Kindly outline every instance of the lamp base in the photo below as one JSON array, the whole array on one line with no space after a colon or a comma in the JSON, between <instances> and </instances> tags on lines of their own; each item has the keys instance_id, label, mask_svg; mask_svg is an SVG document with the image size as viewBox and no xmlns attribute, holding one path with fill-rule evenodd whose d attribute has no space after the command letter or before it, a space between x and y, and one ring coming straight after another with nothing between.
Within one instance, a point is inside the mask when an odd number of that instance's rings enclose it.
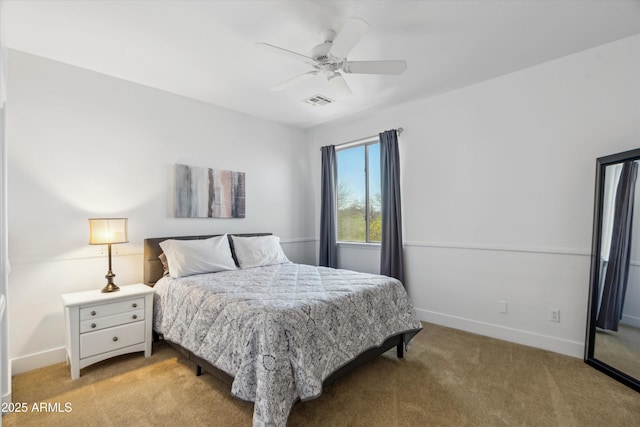
<instances>
[{"instance_id":1,"label":"lamp base","mask_svg":"<svg viewBox=\"0 0 640 427\"><path fill-rule=\"evenodd\" d=\"M102 293L106 293L119 291L119 287L116 285L114 283L115 274L113 273L111 269L111 265L109 265L109 269L107 274L105 277L107 280L107 284L101 291ZM110 256L110 252L109 250L109 254Z\"/></svg>"},{"instance_id":2,"label":"lamp base","mask_svg":"<svg viewBox=\"0 0 640 427\"><path fill-rule=\"evenodd\" d=\"M120 289L118 286L113 283L108 283L103 289L102 287L101 293L106 293L119 291Z\"/></svg>"}]
</instances>

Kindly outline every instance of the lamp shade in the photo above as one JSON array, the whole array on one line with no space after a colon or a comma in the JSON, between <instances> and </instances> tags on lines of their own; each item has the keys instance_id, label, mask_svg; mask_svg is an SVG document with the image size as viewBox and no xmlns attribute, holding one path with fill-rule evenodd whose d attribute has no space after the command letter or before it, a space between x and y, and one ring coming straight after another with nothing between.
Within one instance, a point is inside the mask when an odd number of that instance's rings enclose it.
<instances>
[{"instance_id":1,"label":"lamp shade","mask_svg":"<svg viewBox=\"0 0 640 427\"><path fill-rule=\"evenodd\" d=\"M128 218L93 218L89 219L90 233L89 244L96 245L126 243L128 242Z\"/></svg>"}]
</instances>

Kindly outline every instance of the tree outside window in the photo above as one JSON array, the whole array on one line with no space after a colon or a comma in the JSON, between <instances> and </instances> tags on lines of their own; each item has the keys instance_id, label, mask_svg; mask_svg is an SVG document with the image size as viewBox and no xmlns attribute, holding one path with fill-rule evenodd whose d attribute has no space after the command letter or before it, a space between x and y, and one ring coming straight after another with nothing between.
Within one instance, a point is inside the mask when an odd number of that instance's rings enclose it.
<instances>
[{"instance_id":1,"label":"tree outside window","mask_svg":"<svg viewBox=\"0 0 640 427\"><path fill-rule=\"evenodd\" d=\"M377 141L363 145L337 150L337 205L338 213L337 217L338 241L349 242L370 242L379 243L381 239L381 194L380 171L380 145Z\"/></svg>"}]
</instances>

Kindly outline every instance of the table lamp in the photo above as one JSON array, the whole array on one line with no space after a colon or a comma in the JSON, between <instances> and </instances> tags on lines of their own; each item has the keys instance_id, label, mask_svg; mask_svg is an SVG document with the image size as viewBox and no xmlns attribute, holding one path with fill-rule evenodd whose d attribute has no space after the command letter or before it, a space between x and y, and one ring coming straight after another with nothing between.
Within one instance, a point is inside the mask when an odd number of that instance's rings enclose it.
<instances>
[{"instance_id":1,"label":"table lamp","mask_svg":"<svg viewBox=\"0 0 640 427\"><path fill-rule=\"evenodd\" d=\"M90 232L89 244L94 245L108 245L108 271L105 277L107 280L107 285L100 291L103 293L119 291L119 287L115 285L113 280L115 275L112 271L112 261L111 244L128 243L128 233L127 218L89 218Z\"/></svg>"}]
</instances>

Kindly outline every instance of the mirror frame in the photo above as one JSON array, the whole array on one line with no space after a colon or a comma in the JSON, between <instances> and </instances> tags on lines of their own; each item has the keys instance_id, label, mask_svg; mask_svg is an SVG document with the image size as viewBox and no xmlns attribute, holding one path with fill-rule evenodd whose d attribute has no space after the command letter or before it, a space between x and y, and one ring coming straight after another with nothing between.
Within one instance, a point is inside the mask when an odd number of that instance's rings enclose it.
<instances>
[{"instance_id":1,"label":"mirror frame","mask_svg":"<svg viewBox=\"0 0 640 427\"><path fill-rule=\"evenodd\" d=\"M640 379L635 378L601 361L594 357L596 328L597 304L599 293L598 289L600 273L600 242L602 234L602 223L604 188L604 175L607 166L630 160L640 160L640 148L598 158L596 164L595 196L590 275L590 287L588 305L587 329L584 361L598 370L626 385L640 393Z\"/></svg>"}]
</instances>

